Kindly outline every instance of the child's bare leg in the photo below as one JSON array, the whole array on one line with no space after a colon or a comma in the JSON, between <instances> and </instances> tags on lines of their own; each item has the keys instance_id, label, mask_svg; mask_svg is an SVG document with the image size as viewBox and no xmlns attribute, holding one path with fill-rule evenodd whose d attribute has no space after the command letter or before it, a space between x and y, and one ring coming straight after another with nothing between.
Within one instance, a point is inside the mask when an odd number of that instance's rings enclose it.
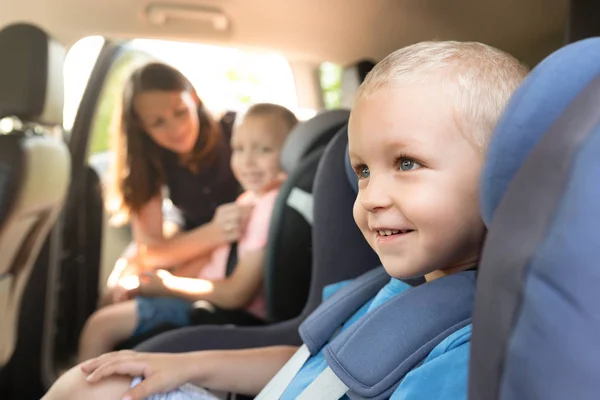
<instances>
[{"instance_id":1,"label":"child's bare leg","mask_svg":"<svg viewBox=\"0 0 600 400\"><path fill-rule=\"evenodd\" d=\"M113 350L116 345L128 338L132 335L138 323L137 306L135 300L131 300L105 307L95 312L88 320L85 325L80 338L79 351L79 362L85 361L91 358L97 357L105 353Z\"/></svg>"},{"instance_id":2,"label":"child's bare leg","mask_svg":"<svg viewBox=\"0 0 600 400\"><path fill-rule=\"evenodd\" d=\"M76 366L60 377L41 400L69 400L74 399L97 400L120 400L131 384L132 379L128 377L120 377L116 376L105 379L97 383L91 384L85 380L86 376L81 370L80 366Z\"/></svg>"}]
</instances>

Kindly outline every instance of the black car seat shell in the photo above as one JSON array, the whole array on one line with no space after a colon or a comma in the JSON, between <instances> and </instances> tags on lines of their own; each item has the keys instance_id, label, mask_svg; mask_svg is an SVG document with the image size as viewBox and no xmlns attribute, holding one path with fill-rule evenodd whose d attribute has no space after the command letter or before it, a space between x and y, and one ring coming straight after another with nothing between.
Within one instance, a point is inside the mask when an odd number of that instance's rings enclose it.
<instances>
[{"instance_id":1,"label":"black car seat shell","mask_svg":"<svg viewBox=\"0 0 600 400\"><path fill-rule=\"evenodd\" d=\"M313 210L313 187L318 165L325 147L342 126L348 122L349 110L333 110L321 113L309 120L298 124L285 142L281 156L281 164L288 177L282 186L274 206L265 258L264 286L267 311L267 322L272 323L284 321L299 316L305 306L310 285L313 254L312 240Z\"/></svg>"}]
</instances>

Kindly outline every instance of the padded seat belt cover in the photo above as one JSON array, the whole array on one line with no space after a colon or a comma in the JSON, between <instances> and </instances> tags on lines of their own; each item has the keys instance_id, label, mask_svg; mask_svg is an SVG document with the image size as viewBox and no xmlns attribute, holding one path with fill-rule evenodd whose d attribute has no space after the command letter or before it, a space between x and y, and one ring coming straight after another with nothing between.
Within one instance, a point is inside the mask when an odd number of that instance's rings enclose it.
<instances>
[{"instance_id":1,"label":"padded seat belt cover","mask_svg":"<svg viewBox=\"0 0 600 400\"><path fill-rule=\"evenodd\" d=\"M401 293L358 321L337 337L325 348L324 353L328 365L336 375L349 389L347 394L351 398L383 399L389 397L397 387L406 374L419 365L439 343L450 335L471 323L475 292L476 271L467 271L444 277Z\"/></svg>"},{"instance_id":2,"label":"padded seat belt cover","mask_svg":"<svg viewBox=\"0 0 600 400\"><path fill-rule=\"evenodd\" d=\"M318 353L323 346L333 337L336 330L347 320L362 306L369 300L375 296L383 286L389 282L390 278L383 267L378 267L368 272L355 279L350 283L338 291L320 305L301 325L299 329L300 336L312 355Z\"/></svg>"}]
</instances>

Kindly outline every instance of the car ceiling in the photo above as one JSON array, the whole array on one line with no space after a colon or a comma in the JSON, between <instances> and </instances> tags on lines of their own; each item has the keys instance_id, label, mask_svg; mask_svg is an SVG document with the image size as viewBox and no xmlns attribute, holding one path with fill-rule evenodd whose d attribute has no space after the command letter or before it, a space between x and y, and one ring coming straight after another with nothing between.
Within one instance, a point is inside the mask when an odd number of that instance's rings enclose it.
<instances>
[{"instance_id":1,"label":"car ceiling","mask_svg":"<svg viewBox=\"0 0 600 400\"><path fill-rule=\"evenodd\" d=\"M197 0L189 1L159 0L159 4L206 6L221 9L229 18L232 26L225 32L217 32L207 24L188 21L172 21L162 26L151 24L145 16L145 11L151 2L147 0L4 0L0 6L0 25L18 21L35 22L68 46L84 36L99 35L115 38L132 38L141 37L193 41L223 45L274 50L282 53L292 60L302 60L314 62L331 61L345 64L365 57L379 60L393 50L417 41L435 39L475 40L496 46L510 52L528 64L533 65L550 52L562 45L568 12L568 0L289 0Z\"/></svg>"}]
</instances>

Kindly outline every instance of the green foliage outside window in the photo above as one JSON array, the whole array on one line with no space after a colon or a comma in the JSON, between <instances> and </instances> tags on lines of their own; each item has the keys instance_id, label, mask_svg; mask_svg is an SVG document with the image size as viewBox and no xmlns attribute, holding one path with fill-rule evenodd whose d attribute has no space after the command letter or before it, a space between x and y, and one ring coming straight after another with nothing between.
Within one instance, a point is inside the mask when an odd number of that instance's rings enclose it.
<instances>
[{"instance_id":1,"label":"green foliage outside window","mask_svg":"<svg viewBox=\"0 0 600 400\"><path fill-rule=\"evenodd\" d=\"M111 132L119 127L115 123L121 109L122 94L126 80L136 67L148 59L144 57L140 57L140 53L128 52L119 59L114 65L102 91L92 127L91 138L91 142L89 146L89 154L96 154L110 150Z\"/></svg>"},{"instance_id":2,"label":"green foliage outside window","mask_svg":"<svg viewBox=\"0 0 600 400\"><path fill-rule=\"evenodd\" d=\"M343 68L339 65L333 63L325 62L320 65L319 71L320 73L320 82L323 93L323 98L326 109L334 109L341 108L342 104L342 90L341 86L342 72Z\"/></svg>"}]
</instances>

